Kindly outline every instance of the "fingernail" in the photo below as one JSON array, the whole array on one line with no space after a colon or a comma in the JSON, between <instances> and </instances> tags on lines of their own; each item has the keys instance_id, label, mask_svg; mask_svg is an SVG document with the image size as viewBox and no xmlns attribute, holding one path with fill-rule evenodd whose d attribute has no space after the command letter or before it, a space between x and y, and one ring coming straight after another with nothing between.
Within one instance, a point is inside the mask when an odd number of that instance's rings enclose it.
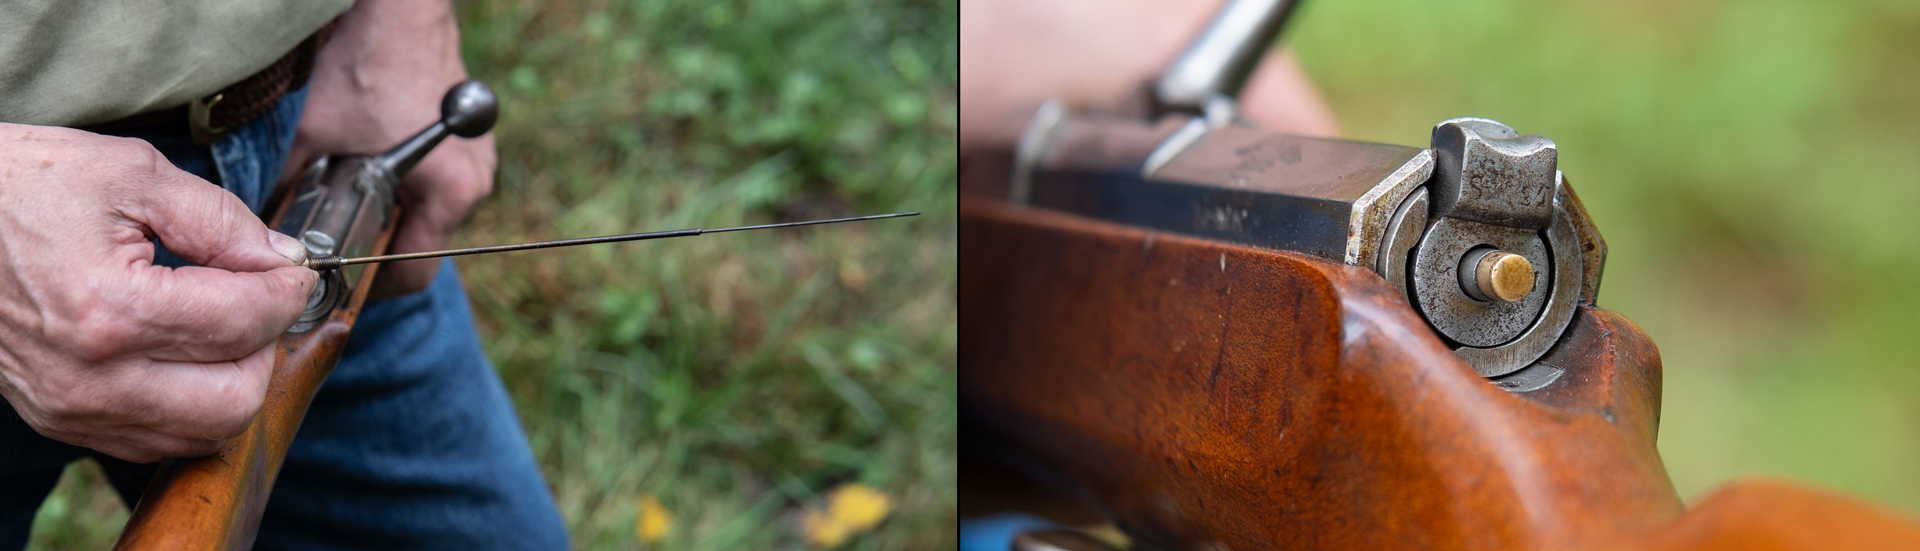
<instances>
[{"instance_id":1,"label":"fingernail","mask_svg":"<svg viewBox=\"0 0 1920 551\"><path fill-rule=\"evenodd\" d=\"M307 248L299 240L276 231L269 230L269 241L272 248L291 262L296 265L302 264L307 258Z\"/></svg>"}]
</instances>

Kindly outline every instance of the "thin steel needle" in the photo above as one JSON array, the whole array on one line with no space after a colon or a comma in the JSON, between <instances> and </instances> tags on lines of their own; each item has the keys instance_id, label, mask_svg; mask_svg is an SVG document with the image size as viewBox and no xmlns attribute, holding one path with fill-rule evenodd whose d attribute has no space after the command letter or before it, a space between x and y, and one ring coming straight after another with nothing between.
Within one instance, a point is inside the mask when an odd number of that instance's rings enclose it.
<instances>
[{"instance_id":1,"label":"thin steel needle","mask_svg":"<svg viewBox=\"0 0 1920 551\"><path fill-rule=\"evenodd\" d=\"M917 216L920 212L909 212L855 217L769 224L715 229L689 229L616 235L449 250L352 258L348 259L332 256L310 257L302 265L319 272L347 265L501 252L603 243L621 242L693 236L705 234L790 227Z\"/></svg>"}]
</instances>

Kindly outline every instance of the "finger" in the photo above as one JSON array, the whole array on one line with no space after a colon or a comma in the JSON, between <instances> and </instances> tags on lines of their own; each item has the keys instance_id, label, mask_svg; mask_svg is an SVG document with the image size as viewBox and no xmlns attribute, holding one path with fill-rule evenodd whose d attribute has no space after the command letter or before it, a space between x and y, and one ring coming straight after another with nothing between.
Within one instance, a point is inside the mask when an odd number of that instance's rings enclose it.
<instances>
[{"instance_id":1,"label":"finger","mask_svg":"<svg viewBox=\"0 0 1920 551\"><path fill-rule=\"evenodd\" d=\"M97 451L130 462L148 464L171 458L203 457L218 452L226 443L221 440L193 439L174 437L140 427L118 427L91 434L48 432L41 434L53 439Z\"/></svg>"},{"instance_id":2,"label":"finger","mask_svg":"<svg viewBox=\"0 0 1920 551\"><path fill-rule=\"evenodd\" d=\"M273 342L298 320L318 279L314 270L295 266L283 267L264 272L231 272L216 268L191 266L179 268L149 266L139 269L131 286L138 291L132 306L127 309L130 322L142 325L140 349L155 360L194 362L217 362L239 359Z\"/></svg>"},{"instance_id":3,"label":"finger","mask_svg":"<svg viewBox=\"0 0 1920 551\"><path fill-rule=\"evenodd\" d=\"M1262 128L1285 133L1326 137L1339 137L1341 130L1333 111L1309 78L1291 49L1287 48L1266 56L1250 78L1242 95L1243 113Z\"/></svg>"},{"instance_id":4,"label":"finger","mask_svg":"<svg viewBox=\"0 0 1920 551\"><path fill-rule=\"evenodd\" d=\"M135 184L125 195L133 199L118 205L123 216L152 230L168 250L194 264L233 271L255 272L299 264L305 259L306 250L297 240L270 230L233 194L199 178L175 168L160 157L146 181Z\"/></svg>"},{"instance_id":5,"label":"finger","mask_svg":"<svg viewBox=\"0 0 1920 551\"><path fill-rule=\"evenodd\" d=\"M149 463L171 457L197 457L216 452L223 443L220 439L185 437L165 434L142 425L138 419L129 421L125 412L118 409L77 415L66 415L58 419L49 419L33 408L23 408L18 411L36 432L51 439L94 450L125 460L141 463ZM127 405L126 401L115 405Z\"/></svg>"},{"instance_id":6,"label":"finger","mask_svg":"<svg viewBox=\"0 0 1920 551\"><path fill-rule=\"evenodd\" d=\"M438 258L382 263L370 294L370 298L388 298L421 290L430 284L445 259ZM448 240L443 230L436 229L434 224L417 220L413 213L403 213L404 218L392 241L390 248L393 253L429 251L444 247Z\"/></svg>"},{"instance_id":7,"label":"finger","mask_svg":"<svg viewBox=\"0 0 1920 551\"><path fill-rule=\"evenodd\" d=\"M402 197L405 204L399 226L389 248L390 253L424 252L446 248L454 232L478 202L491 192L495 160L491 136L479 138L446 143L419 165L403 184ZM443 262L437 258L383 264L370 297L383 298L423 289L432 282Z\"/></svg>"},{"instance_id":8,"label":"finger","mask_svg":"<svg viewBox=\"0 0 1920 551\"><path fill-rule=\"evenodd\" d=\"M274 346L269 345L235 361L194 363L156 361L139 367L139 377L146 390L129 396L132 418L139 420L137 425L164 435L187 440L222 440L240 435L249 427L264 403L276 356Z\"/></svg>"},{"instance_id":9,"label":"finger","mask_svg":"<svg viewBox=\"0 0 1920 551\"><path fill-rule=\"evenodd\" d=\"M113 424L82 422L33 424L43 435L131 461L151 462L170 457L197 457L216 452L225 440L244 434L263 405L275 358L275 346L266 346L236 361L200 363L174 362L143 362L115 367L110 380L99 382L107 386L139 390L120 394L112 410L87 416L95 421L114 420Z\"/></svg>"},{"instance_id":10,"label":"finger","mask_svg":"<svg viewBox=\"0 0 1920 551\"><path fill-rule=\"evenodd\" d=\"M497 161L492 135L484 135L478 138L449 140L425 157L402 181L399 195L407 207L411 220L403 223L428 230L440 241L420 243L431 248L443 247L453 231L465 218L479 201L490 195ZM418 252L408 250L396 252Z\"/></svg>"}]
</instances>

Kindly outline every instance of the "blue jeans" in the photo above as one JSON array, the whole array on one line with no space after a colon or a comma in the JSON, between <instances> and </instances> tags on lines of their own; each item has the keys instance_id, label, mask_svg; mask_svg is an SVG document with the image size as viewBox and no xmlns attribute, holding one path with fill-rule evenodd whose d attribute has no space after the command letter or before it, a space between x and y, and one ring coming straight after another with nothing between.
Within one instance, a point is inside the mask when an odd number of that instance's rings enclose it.
<instances>
[{"instance_id":1,"label":"blue jeans","mask_svg":"<svg viewBox=\"0 0 1920 551\"><path fill-rule=\"evenodd\" d=\"M509 398L481 349L465 291L452 262L447 262L428 290L365 305L341 361L317 394L280 472L259 532L256 549L567 549L563 523L531 454ZM259 213L272 191L289 149L306 95L303 90L288 95L272 112L235 130L211 147L195 146L183 128L139 129L126 134L149 141L179 167L226 188ZM135 503L154 467L130 463L40 436L9 407L0 412L0 551L24 548L32 518L67 464L86 456L97 460L127 504ZM179 265L179 258L160 250L158 261Z\"/></svg>"}]
</instances>

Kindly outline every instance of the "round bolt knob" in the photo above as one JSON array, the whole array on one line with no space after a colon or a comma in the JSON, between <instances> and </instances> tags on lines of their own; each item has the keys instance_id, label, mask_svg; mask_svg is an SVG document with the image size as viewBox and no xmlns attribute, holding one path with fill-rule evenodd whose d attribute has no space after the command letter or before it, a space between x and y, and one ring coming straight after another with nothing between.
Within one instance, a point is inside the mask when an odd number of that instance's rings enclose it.
<instances>
[{"instance_id":1,"label":"round bolt knob","mask_svg":"<svg viewBox=\"0 0 1920 551\"><path fill-rule=\"evenodd\" d=\"M396 181L407 174L429 152L450 134L466 138L479 137L490 130L498 116L498 100L492 91L480 81L468 80L454 86L442 98L440 120L378 156L376 162L383 166Z\"/></svg>"},{"instance_id":2,"label":"round bolt knob","mask_svg":"<svg viewBox=\"0 0 1920 551\"><path fill-rule=\"evenodd\" d=\"M1459 272L1462 289L1469 296L1477 300L1489 301L1516 302L1526 297L1534 289L1536 273L1531 263L1523 256L1488 248L1469 252L1462 260Z\"/></svg>"},{"instance_id":3,"label":"round bolt knob","mask_svg":"<svg viewBox=\"0 0 1920 551\"><path fill-rule=\"evenodd\" d=\"M441 105L441 120L452 134L464 138L473 138L484 134L490 130L498 117L498 99L488 86L476 80L467 80L450 89L443 98Z\"/></svg>"}]
</instances>

